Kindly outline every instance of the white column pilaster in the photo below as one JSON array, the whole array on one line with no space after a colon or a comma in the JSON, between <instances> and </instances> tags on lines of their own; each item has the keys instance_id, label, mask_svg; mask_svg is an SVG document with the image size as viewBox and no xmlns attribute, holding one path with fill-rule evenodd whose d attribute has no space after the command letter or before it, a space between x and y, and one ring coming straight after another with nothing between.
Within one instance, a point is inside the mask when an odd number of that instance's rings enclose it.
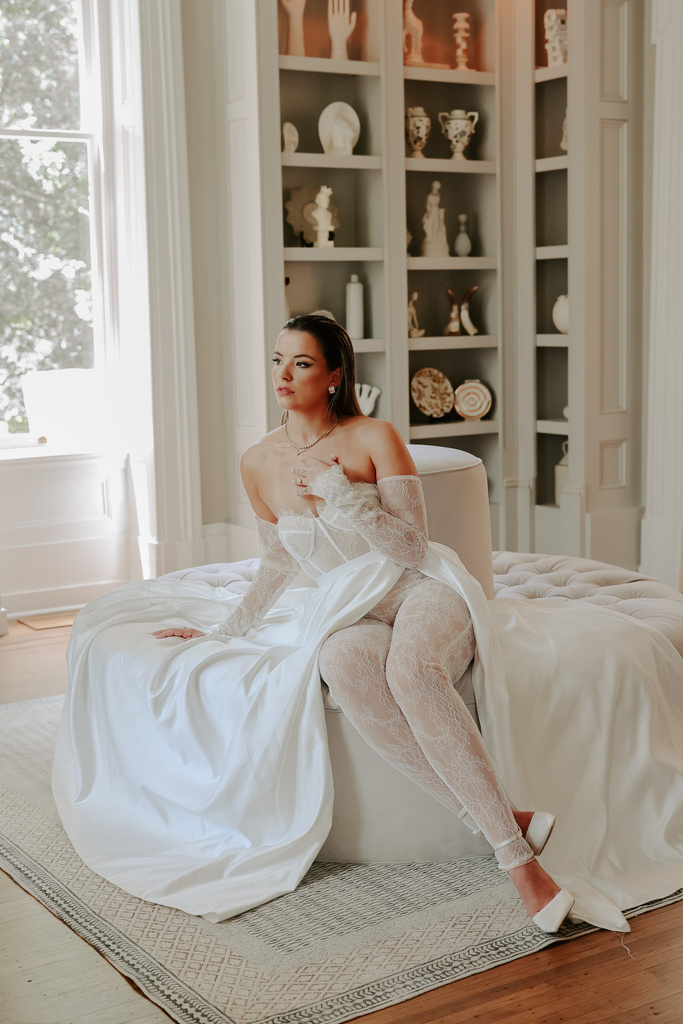
<instances>
[{"instance_id":1,"label":"white column pilaster","mask_svg":"<svg viewBox=\"0 0 683 1024\"><path fill-rule=\"evenodd\" d=\"M678 0L652 0L652 33L655 46L655 115L653 161L652 258L648 376L646 492L646 510L642 525L641 571L683 590L683 289L681 285L683 265L683 85L683 4Z\"/></svg>"}]
</instances>

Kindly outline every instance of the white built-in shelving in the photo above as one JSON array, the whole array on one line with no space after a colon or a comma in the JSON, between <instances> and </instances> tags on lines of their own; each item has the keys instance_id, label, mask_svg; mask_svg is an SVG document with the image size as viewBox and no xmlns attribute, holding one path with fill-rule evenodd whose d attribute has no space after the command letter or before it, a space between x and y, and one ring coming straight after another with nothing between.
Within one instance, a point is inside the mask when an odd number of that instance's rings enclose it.
<instances>
[{"instance_id":1,"label":"white built-in shelving","mask_svg":"<svg viewBox=\"0 0 683 1024\"><path fill-rule=\"evenodd\" d=\"M642 180L642 97L637 40L642 34L643 0L568 0L569 62L547 67L542 18L555 0L459 0L458 9L471 13L470 69L454 70L453 0L415 0L414 11L424 26L423 57L437 67L404 65L401 0L350 0L359 20L348 44L349 61L331 60L326 0L307 0L304 18L305 57L287 56L287 16L276 0L255 5L258 89L256 147L260 180L265 362L284 315L284 287L292 314L325 308L344 323L346 282L356 273L364 285L364 339L355 342L359 379L382 388L375 415L393 421L406 440L464 448L483 458L488 474L495 545L523 550L550 550L632 563L638 517L638 229ZM494 404L484 420L469 422L450 412L439 421L422 414L410 399L410 377L424 366L440 369L454 385L476 378L490 386ZM339 218L332 249L303 247L287 222L285 204L296 188L329 185ZM325 155L317 133L321 110L342 99L358 113L362 131L351 156ZM442 258L421 257L422 218L432 181L439 181L450 255ZM455 110L478 111L479 120L463 160L454 160L437 118L440 112ZM432 122L423 158L411 157L405 141L405 116L409 107L424 107ZM449 290L459 299L476 286L469 309L478 334L450 337L444 333L450 314ZM568 486L556 505L554 469L566 441L570 452ZM561 334L552 321L553 304L562 293L570 296L570 334ZM467 258L456 257L453 246L462 212L473 247ZM296 153L281 153L281 125L295 123L300 138ZM408 339L406 305L414 292L422 337ZM279 410L271 400L267 426L279 422ZM569 149L560 147L566 111Z\"/></svg>"},{"instance_id":2,"label":"white built-in shelving","mask_svg":"<svg viewBox=\"0 0 683 1024\"><path fill-rule=\"evenodd\" d=\"M532 98L531 109L518 114L518 138L533 141L532 190L520 181L518 194L532 203L532 227L520 227L532 260L520 268L520 308L528 301L534 310L535 335L521 339L521 361L534 369L534 382L519 379L518 408L528 410L520 439L520 461L533 451L531 508L517 542L522 549L557 551L635 567L637 563L639 504L639 349L637 284L640 267L638 232L642 171L637 162L642 129L639 44L644 4L625 0L567 0L568 61L547 67L543 19L555 0L518 0L513 11L518 48L517 86ZM553 305L560 294L569 294L569 334L560 333L552 320ZM555 467L568 449L568 478L560 493L555 492ZM560 147L566 117L568 148Z\"/></svg>"},{"instance_id":3,"label":"white built-in shelving","mask_svg":"<svg viewBox=\"0 0 683 1024\"><path fill-rule=\"evenodd\" d=\"M295 153L279 153L280 230L271 234L282 239L279 277L288 279L287 300L292 314L325 308L344 323L346 281L356 272L364 286L366 339L354 342L360 380L382 388L375 414L394 421L407 441L463 446L483 458L488 470L494 522L500 493L499 425L502 401L500 330L500 178L497 0L465 0L472 17L469 69L456 70L451 0L417 4L424 28L423 55L427 62L449 67L407 66L403 62L402 5L391 0L353 0L359 23L348 44L349 61L330 60L326 0L307 0L304 21L305 57L286 55L288 22L282 8L261 14L262 42L277 40L276 75L262 76L261 114L268 120L270 149L260 153L263 161L276 154L274 134L285 120L296 125L300 141ZM493 391L494 407L483 421L465 421L453 411L441 420L425 416L411 401L410 377L426 365L438 368L457 386L466 379L481 378ZM283 205L301 185L331 186L339 220L333 248L306 247L294 236ZM362 130L352 156L323 154L317 130L321 110L338 99L349 103L358 113ZM441 258L421 257L422 217L433 180L440 181L450 255ZM477 110L480 118L464 159L455 161L437 118L440 111ZM424 106L432 122L423 158L412 158L404 137L407 107ZM477 285L469 310L479 334L451 337L443 333L450 316L449 288L458 298ZM467 213L472 252L467 258L456 257L453 247L460 213ZM418 293L417 311L425 336L408 339L406 306L413 291ZM272 258L272 283L277 291L277 261ZM268 218L275 218L276 203L268 202ZM407 231L412 238L406 251Z\"/></svg>"}]
</instances>

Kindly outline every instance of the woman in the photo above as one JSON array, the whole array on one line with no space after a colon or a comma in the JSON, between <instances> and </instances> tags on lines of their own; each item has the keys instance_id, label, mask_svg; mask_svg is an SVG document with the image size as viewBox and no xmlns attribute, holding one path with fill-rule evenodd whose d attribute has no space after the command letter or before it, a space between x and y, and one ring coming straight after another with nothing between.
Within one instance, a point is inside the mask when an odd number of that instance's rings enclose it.
<instances>
[{"instance_id":1,"label":"woman","mask_svg":"<svg viewBox=\"0 0 683 1024\"><path fill-rule=\"evenodd\" d=\"M508 753L517 713L505 688L502 660L512 662L539 624L531 609L516 612L515 629L510 628L511 601L487 603L480 588L449 549L428 545L421 487L410 455L391 424L362 417L355 398L352 346L343 328L323 316L290 319L279 337L273 359L273 384L285 423L245 453L241 466L243 481L255 513L261 554L259 572L242 600L200 585L160 580L130 585L93 603L80 615L70 651L72 684L57 749L53 790L66 828L84 861L135 895L219 920L294 888L324 842L331 819L331 793L318 669L346 714L374 748L487 838L535 922L547 932L557 931L574 899L543 870L533 855L544 847L554 818L513 810L470 715L453 687L477 651L478 700L518 792L522 792L525 743ZM583 918L623 930L629 926L591 885L598 868L594 862L578 880ZM548 666L537 656L544 678L571 687L562 675L562 658L553 647ZM569 626L552 626L570 647L587 624L568 614ZM185 625L153 630L158 647L150 645L150 622L161 621L173 609ZM317 587L285 591L301 567L316 579ZM666 868L654 887L666 890L678 861L665 854ZM638 902L622 884L616 891L623 908ZM216 596L230 612L216 625ZM537 702L535 693L521 711L526 722ZM590 855L606 845L599 839L590 844ZM557 795L571 818L566 792ZM534 675L525 663L516 676ZM573 869L582 874L572 847Z\"/></svg>"}]
</instances>

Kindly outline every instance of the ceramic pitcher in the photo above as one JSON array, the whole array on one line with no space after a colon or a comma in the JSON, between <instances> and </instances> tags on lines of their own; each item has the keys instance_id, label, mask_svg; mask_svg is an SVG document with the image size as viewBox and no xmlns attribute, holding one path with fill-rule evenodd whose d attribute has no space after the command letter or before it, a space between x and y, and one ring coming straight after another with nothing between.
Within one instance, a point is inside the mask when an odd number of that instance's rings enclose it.
<instances>
[{"instance_id":1,"label":"ceramic pitcher","mask_svg":"<svg viewBox=\"0 0 683 1024\"><path fill-rule=\"evenodd\" d=\"M453 159L465 160L464 151L467 146L479 120L479 113L474 111L467 112L460 109L456 109L449 112L439 112L438 117L444 135L448 138L453 154Z\"/></svg>"}]
</instances>

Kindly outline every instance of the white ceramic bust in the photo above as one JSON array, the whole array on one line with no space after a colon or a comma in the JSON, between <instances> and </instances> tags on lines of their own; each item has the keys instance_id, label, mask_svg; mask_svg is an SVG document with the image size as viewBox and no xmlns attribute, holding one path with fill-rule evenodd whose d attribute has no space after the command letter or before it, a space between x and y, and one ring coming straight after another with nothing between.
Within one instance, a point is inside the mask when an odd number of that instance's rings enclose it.
<instances>
[{"instance_id":1,"label":"white ceramic bust","mask_svg":"<svg viewBox=\"0 0 683 1024\"><path fill-rule=\"evenodd\" d=\"M330 133L330 145L327 152L334 154L351 155L353 151L353 146L356 136L356 131L355 127L345 115L341 111L333 120Z\"/></svg>"},{"instance_id":2,"label":"white ceramic bust","mask_svg":"<svg viewBox=\"0 0 683 1024\"><path fill-rule=\"evenodd\" d=\"M316 196L315 203L306 208L305 215L316 227L316 239L313 243L314 247L334 247L334 241L329 237L332 230L332 215L329 208L332 189L323 184Z\"/></svg>"},{"instance_id":3,"label":"white ceramic bust","mask_svg":"<svg viewBox=\"0 0 683 1024\"><path fill-rule=\"evenodd\" d=\"M324 153L330 153L344 155L351 155L360 134L360 121L358 115L353 107L343 101L336 101L326 106L321 113L318 122L318 133Z\"/></svg>"}]
</instances>

